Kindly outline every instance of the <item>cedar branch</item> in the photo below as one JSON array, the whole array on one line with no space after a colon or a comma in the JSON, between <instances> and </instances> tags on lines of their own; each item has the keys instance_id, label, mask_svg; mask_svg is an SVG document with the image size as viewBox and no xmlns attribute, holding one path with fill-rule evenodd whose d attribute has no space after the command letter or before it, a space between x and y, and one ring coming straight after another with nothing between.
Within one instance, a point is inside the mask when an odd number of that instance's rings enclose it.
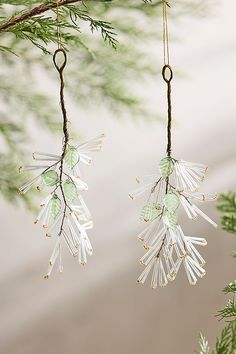
<instances>
[{"instance_id":1,"label":"cedar branch","mask_svg":"<svg viewBox=\"0 0 236 354\"><path fill-rule=\"evenodd\" d=\"M39 5L24 13L17 16L14 16L4 23L0 25L0 31L4 31L13 26L17 24L27 20L35 16L39 15L57 7L57 6L61 6L60 7L72 4L72 3L81 2L84 0L63 0L58 3L58 5L56 1L52 2L47 2L49 3ZM91 0L87 0L85 1L89 1ZM108 1L110 0L106 0L104 1Z\"/></svg>"}]
</instances>

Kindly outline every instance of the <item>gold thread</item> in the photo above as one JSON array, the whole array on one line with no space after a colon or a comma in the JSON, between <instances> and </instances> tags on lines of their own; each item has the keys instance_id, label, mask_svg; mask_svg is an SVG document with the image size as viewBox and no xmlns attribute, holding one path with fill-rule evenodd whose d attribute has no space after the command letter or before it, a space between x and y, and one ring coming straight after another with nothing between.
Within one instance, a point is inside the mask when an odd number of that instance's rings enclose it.
<instances>
[{"instance_id":1,"label":"gold thread","mask_svg":"<svg viewBox=\"0 0 236 354\"><path fill-rule=\"evenodd\" d=\"M62 46L61 33L60 18L59 9L59 5L61 0L57 0L56 14L57 28L57 36L58 44L58 48L59 50Z\"/></svg>"},{"instance_id":2,"label":"gold thread","mask_svg":"<svg viewBox=\"0 0 236 354\"><path fill-rule=\"evenodd\" d=\"M163 1L163 40L164 58L164 65L170 65L170 59L169 42L169 38L168 23L168 19L167 8L168 6L166 1L164 0Z\"/></svg>"}]
</instances>

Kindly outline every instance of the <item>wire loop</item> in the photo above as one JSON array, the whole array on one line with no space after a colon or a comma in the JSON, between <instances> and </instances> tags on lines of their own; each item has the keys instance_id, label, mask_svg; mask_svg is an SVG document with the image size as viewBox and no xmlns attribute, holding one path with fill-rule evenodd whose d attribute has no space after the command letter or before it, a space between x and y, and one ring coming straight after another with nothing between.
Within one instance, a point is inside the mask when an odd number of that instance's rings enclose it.
<instances>
[{"instance_id":1,"label":"wire loop","mask_svg":"<svg viewBox=\"0 0 236 354\"><path fill-rule=\"evenodd\" d=\"M63 71L66 65L67 61L67 55L64 49L58 48L60 49L58 49L54 52L53 59L54 64L56 68L59 73ZM63 61L61 65L59 67L59 64L57 62L57 58L56 58L59 53L62 53L64 58L63 57Z\"/></svg>"},{"instance_id":2,"label":"wire loop","mask_svg":"<svg viewBox=\"0 0 236 354\"><path fill-rule=\"evenodd\" d=\"M170 83L173 78L173 72L171 66L167 64L168 65L164 65L162 70L162 74L163 78L166 83ZM167 74L167 69L170 72L168 73Z\"/></svg>"}]
</instances>

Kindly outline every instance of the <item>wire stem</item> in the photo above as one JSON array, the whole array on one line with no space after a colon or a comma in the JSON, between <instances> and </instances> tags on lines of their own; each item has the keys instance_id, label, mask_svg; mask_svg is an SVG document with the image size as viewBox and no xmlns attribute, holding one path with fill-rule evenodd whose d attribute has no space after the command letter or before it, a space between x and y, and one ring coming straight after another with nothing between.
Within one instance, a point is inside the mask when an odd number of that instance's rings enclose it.
<instances>
[{"instance_id":1,"label":"wire stem","mask_svg":"<svg viewBox=\"0 0 236 354\"><path fill-rule=\"evenodd\" d=\"M162 70L162 75L164 80L167 84L167 93L168 111L168 115L167 134L167 147L166 152L168 157L172 156L171 155L172 143L171 138L172 118L172 111L171 92L171 81L173 77L173 73L171 68L170 65L164 65L163 69ZM169 70L169 78L167 75L167 70Z\"/></svg>"},{"instance_id":2,"label":"wire stem","mask_svg":"<svg viewBox=\"0 0 236 354\"><path fill-rule=\"evenodd\" d=\"M67 112L66 111L64 96L64 86L65 86L64 82L63 71L66 65L67 61L67 56L65 50L61 48L59 48L54 52L53 59L54 64L59 74L60 80L60 104L62 113L63 121L63 144L61 157L60 161L59 172L60 170L59 179L59 184L62 195L64 202L64 207L63 216L59 233L60 236L63 230L64 221L66 216L66 210L68 206L64 192L62 184L63 182L63 171L64 159L69 139L68 124ZM64 59L61 65L59 66L56 59L59 53L63 53L63 59Z\"/></svg>"}]
</instances>

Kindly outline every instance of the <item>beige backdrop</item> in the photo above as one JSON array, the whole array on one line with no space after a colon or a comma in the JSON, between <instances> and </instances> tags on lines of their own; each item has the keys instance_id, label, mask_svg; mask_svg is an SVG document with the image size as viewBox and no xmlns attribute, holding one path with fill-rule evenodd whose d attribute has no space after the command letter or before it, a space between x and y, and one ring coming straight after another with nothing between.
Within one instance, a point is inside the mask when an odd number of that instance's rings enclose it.
<instances>
[{"instance_id":1,"label":"beige backdrop","mask_svg":"<svg viewBox=\"0 0 236 354\"><path fill-rule=\"evenodd\" d=\"M64 256L64 274L54 273L49 281L42 280L53 245L53 240L45 239L43 231L32 223L33 217L29 212L8 205L1 201L0 294L0 354L70 354L74 353L89 354L191 354L197 349L197 336L200 331L206 334L211 344L222 326L213 315L224 305L226 300L221 290L227 282L234 279L236 271L235 261L230 256L236 245L235 237L213 228L203 221L191 224L183 214L181 223L186 231L207 237L208 245L202 252L207 261L207 274L194 288L189 285L183 272L167 288L154 291L149 288L149 282L143 287L135 283L141 268L138 261L143 251L135 236L142 227L138 220L138 214L143 200L130 201L126 194L135 187L135 176L154 171L165 150L165 127L159 123L134 122L128 117L121 120L110 119L110 114L101 111L81 114L70 104L70 116L73 123L73 128L87 137L92 137L101 132L105 132L107 136L103 151L96 155L93 166L82 170L90 188L85 198L94 215L95 227L90 234L95 252L86 268L81 268L65 249ZM176 120L173 139L175 157L206 163L210 167L208 177L203 186L206 191L222 191L235 188L235 174L236 83L236 32L235 19L236 5L234 0L221 1L205 19L185 19L170 27L183 40L172 45L173 68L185 73L185 77L176 76L173 86L174 115ZM153 82L143 82L144 92L150 99L150 105L157 106L160 113L165 114L165 87L160 78L154 78ZM44 132L39 133L36 127L31 130L36 139L30 143L29 150L44 150L56 152L61 139L51 137ZM219 216L212 203L203 208L210 216L218 220Z\"/></svg>"}]
</instances>

